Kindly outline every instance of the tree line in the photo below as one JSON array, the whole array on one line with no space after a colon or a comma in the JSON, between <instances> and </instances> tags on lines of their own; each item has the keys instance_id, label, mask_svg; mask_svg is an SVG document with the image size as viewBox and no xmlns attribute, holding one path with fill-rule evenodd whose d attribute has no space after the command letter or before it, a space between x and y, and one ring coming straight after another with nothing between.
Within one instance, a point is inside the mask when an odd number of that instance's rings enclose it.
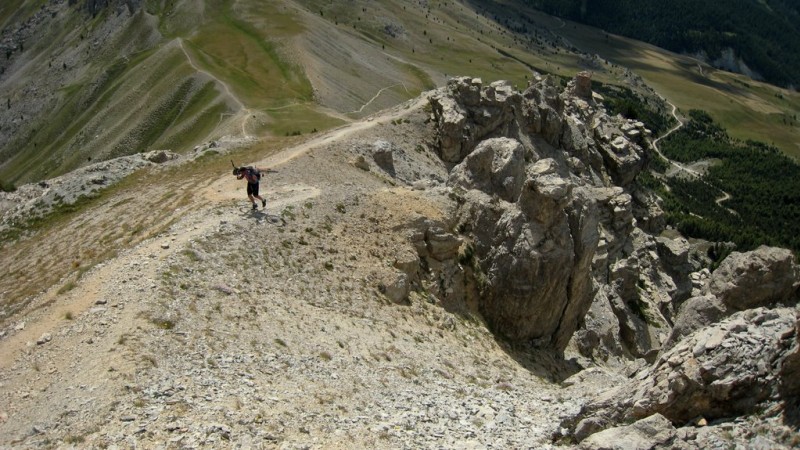
<instances>
[{"instance_id":1,"label":"tree line","mask_svg":"<svg viewBox=\"0 0 800 450\"><path fill-rule=\"evenodd\" d=\"M800 165L774 147L758 142L733 139L703 111L694 110L689 113L690 119L686 125L660 143L661 151L669 158L685 163L708 159L714 160L702 179L687 180L678 178L655 179L650 173L640 177L640 182L657 190L663 200L668 222L687 236L715 241L732 242L743 252L763 244L781 246L800 253ZM732 197L720 203L724 191Z\"/></svg>"},{"instance_id":2,"label":"tree line","mask_svg":"<svg viewBox=\"0 0 800 450\"><path fill-rule=\"evenodd\" d=\"M712 61L723 56L723 52L730 49L765 80L781 86L800 86L800 6L796 0L737 0L715 1L674 0L670 1L648 0L521 0L527 4L548 13L650 43L673 51L692 54L703 53Z\"/></svg>"}]
</instances>

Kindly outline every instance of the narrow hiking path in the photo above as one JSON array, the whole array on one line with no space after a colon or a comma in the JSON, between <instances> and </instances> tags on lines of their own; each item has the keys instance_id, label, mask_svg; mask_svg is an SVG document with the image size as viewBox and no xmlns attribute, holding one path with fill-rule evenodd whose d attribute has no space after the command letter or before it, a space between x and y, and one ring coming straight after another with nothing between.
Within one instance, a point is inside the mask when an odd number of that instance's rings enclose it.
<instances>
[{"instance_id":1,"label":"narrow hiking path","mask_svg":"<svg viewBox=\"0 0 800 450\"><path fill-rule=\"evenodd\" d=\"M373 102L385 91L393 88L398 86L402 86L408 94L408 90L404 83L396 83L396 84L382 88L368 101L357 110L352 111L347 114L355 114L360 113L368 106Z\"/></svg>"},{"instance_id":2,"label":"narrow hiking path","mask_svg":"<svg viewBox=\"0 0 800 450\"><path fill-rule=\"evenodd\" d=\"M183 38L178 37L177 40L181 50L184 54L190 66L196 71L208 77L221 87L225 95L233 102L237 112L231 115L234 120L237 116L241 116L241 134L246 139L253 138L246 132L246 127L248 119L251 115L251 109L246 107L245 105L232 90L228 84L212 73L199 67L193 60L190 54L185 47ZM221 114L221 118L226 114Z\"/></svg>"},{"instance_id":3,"label":"narrow hiking path","mask_svg":"<svg viewBox=\"0 0 800 450\"><path fill-rule=\"evenodd\" d=\"M40 338L46 335L57 336L60 330L71 325L71 320L64 317L78 317L95 308L104 308L119 294L119 290L134 286L128 277L132 267L136 268L138 289L147 291L158 282L157 268L166 260L184 251L187 245L197 239L217 232L221 223L237 224L254 220L260 222L268 218L263 212L253 215L248 208L241 210L244 201L242 181L237 180L226 171L198 189L190 186L178 186L173 179L170 185L141 185L135 197L143 199L159 199L171 192L183 193L169 198L186 198L188 203L172 205L156 228L138 231L144 235L156 233L96 265L74 282L74 286L65 292L63 279L38 295L8 322L16 324L12 332L0 339L0 370L25 356ZM280 170L290 162L314 149L403 116L421 107L429 98L424 95L369 117L326 132L305 142L285 149L255 163ZM330 188L325 181L306 174L298 174L284 177L284 182L268 179L262 188L268 200L267 208L273 214L288 206L298 209L300 205L323 194ZM121 203L120 199L114 198L94 210L86 212L94 217L113 216L118 223L136 223L146 216L158 215L151 204L121 210L113 206ZM98 240L92 235L83 245L89 247ZM70 234L66 228L56 237L59 241ZM197 179L185 180L182 184L196 184ZM37 259L40 255L30 254L26 257ZM79 240L81 236L73 235L72 240ZM129 192L120 195L130 196Z\"/></svg>"},{"instance_id":4,"label":"narrow hiking path","mask_svg":"<svg viewBox=\"0 0 800 450\"><path fill-rule=\"evenodd\" d=\"M688 174L693 178L701 181L710 188L720 191L722 195L716 198L715 202L718 206L722 207L732 214L738 216L736 211L722 205L722 203L732 198L730 194L722 190L703 180L703 174L665 156L661 151L658 145L660 141L666 138L684 126L685 124L677 114L677 107L672 103L665 99L663 100L672 107L671 114L678 123L661 136L655 139L652 143L653 150L662 158L679 171L682 171Z\"/></svg>"},{"instance_id":5,"label":"narrow hiking path","mask_svg":"<svg viewBox=\"0 0 800 450\"><path fill-rule=\"evenodd\" d=\"M216 83L220 85L225 93L236 105L240 109L246 109L244 104L233 92L227 83L217 77L212 73L200 68L193 60L191 56L185 47L183 38L178 37L177 41L189 64L194 70L207 76L213 79Z\"/></svg>"}]
</instances>

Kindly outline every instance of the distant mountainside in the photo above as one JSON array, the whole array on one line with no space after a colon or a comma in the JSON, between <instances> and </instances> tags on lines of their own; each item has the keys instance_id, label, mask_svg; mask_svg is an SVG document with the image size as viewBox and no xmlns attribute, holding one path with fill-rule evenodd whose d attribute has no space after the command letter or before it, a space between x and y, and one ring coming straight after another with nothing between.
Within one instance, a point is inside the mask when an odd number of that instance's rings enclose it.
<instances>
[{"instance_id":1,"label":"distant mountainside","mask_svg":"<svg viewBox=\"0 0 800 450\"><path fill-rule=\"evenodd\" d=\"M642 0L523 0L524 4L538 8L547 13L604 29L609 32L645 41L673 51L700 55L717 67L742 73L782 86L797 87L800 83L800 0L732 0L721 2L713 1L675 0L670 1Z\"/></svg>"},{"instance_id":2,"label":"distant mountainside","mask_svg":"<svg viewBox=\"0 0 800 450\"><path fill-rule=\"evenodd\" d=\"M298 135L324 130L401 102L443 82L447 75L468 74L490 80L504 78L524 86L529 66L497 52L496 48L513 46L513 37L502 34L495 23L457 5L409 5L396 1L357 3L308 0L255 1L218 1L66 0L58 1L10 0L0 3L0 184L11 186L53 177L93 162L154 149L170 149L183 153L202 143L227 135L250 137Z\"/></svg>"},{"instance_id":3,"label":"distant mountainside","mask_svg":"<svg viewBox=\"0 0 800 450\"><path fill-rule=\"evenodd\" d=\"M471 76L486 82L505 80L522 89L536 72L571 77L580 70L591 70L594 82L626 86L658 103L650 82L682 110L701 106L736 136L766 140L787 151L800 151L800 131L794 125L800 112L800 96L787 91L746 84L748 80L714 79L714 74L696 72L696 62L686 57L677 71L664 71L656 59L621 60L595 27L586 32L601 48L563 36L573 29L524 0L407 2L396 0L337 2L326 0L66 0L3 0L0 4L0 189L9 190L27 183L56 177L81 167L122 156L157 150L170 150L181 155L226 135L254 140L322 132L398 104L444 83L452 76ZM623 51L638 56L641 44L630 39ZM645 67L654 67L661 79L651 81ZM786 57L784 69L800 60ZM675 62L675 55L661 54L661 58ZM780 22L789 27L790 12ZM566 0L553 5L571 6Z\"/></svg>"}]
</instances>

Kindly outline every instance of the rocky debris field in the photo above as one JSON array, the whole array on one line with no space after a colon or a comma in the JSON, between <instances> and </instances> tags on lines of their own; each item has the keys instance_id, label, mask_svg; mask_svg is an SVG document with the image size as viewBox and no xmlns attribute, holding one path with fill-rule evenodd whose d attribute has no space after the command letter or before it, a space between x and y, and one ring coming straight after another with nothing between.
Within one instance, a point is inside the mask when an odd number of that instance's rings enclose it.
<instances>
[{"instance_id":1,"label":"rocky debris field","mask_svg":"<svg viewBox=\"0 0 800 450\"><path fill-rule=\"evenodd\" d=\"M635 176L648 160L648 131L639 123L607 115L580 78L565 89L540 78L522 93L501 82L485 85L478 79L453 79L448 87L364 121L353 123L255 164L279 169L261 181L268 207L251 212L242 184L229 175L210 184L166 231L87 271L72 290L50 289L6 325L0 337L0 447L195 448L790 448L797 445L798 340L797 265L779 249L762 248L750 254L733 253L713 274L694 244L668 236L657 198L637 187Z\"/></svg>"}]
</instances>

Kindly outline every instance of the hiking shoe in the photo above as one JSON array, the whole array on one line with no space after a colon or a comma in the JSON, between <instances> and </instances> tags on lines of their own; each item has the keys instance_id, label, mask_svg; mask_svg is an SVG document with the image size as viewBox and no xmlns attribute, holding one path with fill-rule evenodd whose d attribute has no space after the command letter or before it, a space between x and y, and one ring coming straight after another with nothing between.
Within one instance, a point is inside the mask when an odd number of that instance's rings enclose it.
<instances>
[{"instance_id":1,"label":"hiking shoe","mask_svg":"<svg viewBox=\"0 0 800 450\"><path fill-rule=\"evenodd\" d=\"M252 210L257 210L257 205L258 204L254 203L252 205Z\"/></svg>"},{"instance_id":2,"label":"hiking shoe","mask_svg":"<svg viewBox=\"0 0 800 450\"><path fill-rule=\"evenodd\" d=\"M265 199L262 199L262 207L264 208L266 207L266 203L267 203Z\"/></svg>"}]
</instances>

